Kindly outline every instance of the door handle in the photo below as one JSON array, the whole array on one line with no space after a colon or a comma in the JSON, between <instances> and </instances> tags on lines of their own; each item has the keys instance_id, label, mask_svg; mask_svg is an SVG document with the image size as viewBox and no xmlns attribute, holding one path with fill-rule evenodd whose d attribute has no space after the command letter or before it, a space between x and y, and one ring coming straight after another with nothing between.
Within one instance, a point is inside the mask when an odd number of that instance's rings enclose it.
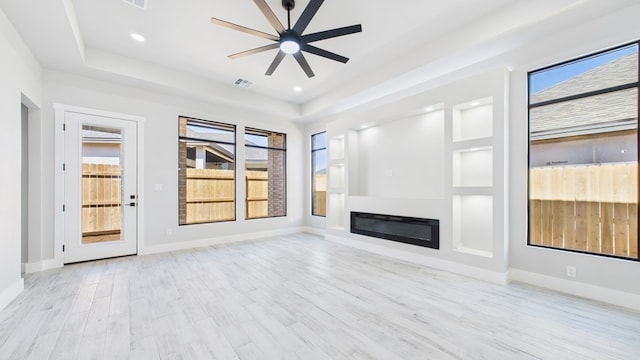
<instances>
[{"instance_id":1,"label":"door handle","mask_svg":"<svg viewBox=\"0 0 640 360\"><path fill-rule=\"evenodd\" d=\"M136 207L134 206L136 206L136 202L132 202L134 201L127 203L124 204L124 206ZM132 200L136 199L136 195L131 195L129 196L131 200Z\"/></svg>"}]
</instances>

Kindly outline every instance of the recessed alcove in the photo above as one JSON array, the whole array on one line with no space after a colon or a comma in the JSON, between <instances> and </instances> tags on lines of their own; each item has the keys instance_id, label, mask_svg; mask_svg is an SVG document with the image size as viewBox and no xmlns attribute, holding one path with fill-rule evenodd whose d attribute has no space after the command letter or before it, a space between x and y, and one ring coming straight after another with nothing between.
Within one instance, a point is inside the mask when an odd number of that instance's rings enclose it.
<instances>
[{"instance_id":1,"label":"recessed alcove","mask_svg":"<svg viewBox=\"0 0 640 360\"><path fill-rule=\"evenodd\" d=\"M453 152L452 156L453 178L453 187L489 187L493 185L493 178L492 174L493 168L493 147L479 147L477 148L462 149Z\"/></svg>"},{"instance_id":2,"label":"recessed alcove","mask_svg":"<svg viewBox=\"0 0 640 360\"><path fill-rule=\"evenodd\" d=\"M493 257L493 197L484 195L466 195L464 196L453 196L453 249L457 251L480 256Z\"/></svg>"},{"instance_id":3,"label":"recessed alcove","mask_svg":"<svg viewBox=\"0 0 640 360\"><path fill-rule=\"evenodd\" d=\"M425 114L388 122L357 131L357 187L350 195L386 198L417 198L424 199L443 198L445 185L445 161L444 110L440 109Z\"/></svg>"},{"instance_id":4,"label":"recessed alcove","mask_svg":"<svg viewBox=\"0 0 640 360\"><path fill-rule=\"evenodd\" d=\"M338 165L333 165L329 167L330 176L329 177L329 185L330 189L341 189L344 187L345 177L345 169L344 164L336 164Z\"/></svg>"},{"instance_id":5,"label":"recessed alcove","mask_svg":"<svg viewBox=\"0 0 640 360\"><path fill-rule=\"evenodd\" d=\"M334 121L328 125L328 134L333 139L344 139L333 142L344 155L330 162L330 166L344 166L344 171L329 169L330 176L337 175L344 184L333 189L334 198L327 210L338 209L327 220L328 235L365 248L415 259L434 257L436 262L455 266L478 268L501 279L506 259L505 230L505 143L506 123L504 109L508 73L500 68L473 78L438 88L410 99ZM432 251L409 244L366 237L350 231L354 224L349 216L353 212L380 214L413 218L440 219L439 253L436 257ZM426 107L425 103L440 104Z\"/></svg>"},{"instance_id":6,"label":"recessed alcove","mask_svg":"<svg viewBox=\"0 0 640 360\"><path fill-rule=\"evenodd\" d=\"M344 228L345 198L344 193L330 193L328 200L328 209L327 224L329 228L340 229Z\"/></svg>"},{"instance_id":7,"label":"recessed alcove","mask_svg":"<svg viewBox=\"0 0 640 360\"><path fill-rule=\"evenodd\" d=\"M344 136L340 136L335 138L330 139L329 144L329 159L332 160L340 160L344 158Z\"/></svg>"},{"instance_id":8,"label":"recessed alcove","mask_svg":"<svg viewBox=\"0 0 640 360\"><path fill-rule=\"evenodd\" d=\"M453 124L453 142L492 137L493 133L493 107L492 105L493 99L490 97L470 101L454 106L452 110Z\"/></svg>"}]
</instances>

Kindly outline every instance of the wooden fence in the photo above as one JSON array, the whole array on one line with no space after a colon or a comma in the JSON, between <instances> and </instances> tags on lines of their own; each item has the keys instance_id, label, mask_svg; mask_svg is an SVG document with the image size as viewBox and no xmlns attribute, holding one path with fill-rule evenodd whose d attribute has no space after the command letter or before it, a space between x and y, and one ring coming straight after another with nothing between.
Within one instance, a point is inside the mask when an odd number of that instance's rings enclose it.
<instances>
[{"instance_id":1,"label":"wooden fence","mask_svg":"<svg viewBox=\"0 0 640 360\"><path fill-rule=\"evenodd\" d=\"M245 206L246 218L262 218L268 216L268 171L247 171L245 180L246 200Z\"/></svg>"},{"instance_id":2,"label":"wooden fence","mask_svg":"<svg viewBox=\"0 0 640 360\"><path fill-rule=\"evenodd\" d=\"M638 164L604 164L597 165L532 168L530 172L530 240L533 244L627 257L638 257Z\"/></svg>"},{"instance_id":3,"label":"wooden fence","mask_svg":"<svg viewBox=\"0 0 640 360\"><path fill-rule=\"evenodd\" d=\"M187 216L187 223L198 223L214 221L226 221L235 219L235 191L234 184L235 172L231 170L207 169L197 169L189 168L187 171L187 194L186 198Z\"/></svg>"},{"instance_id":4,"label":"wooden fence","mask_svg":"<svg viewBox=\"0 0 640 360\"><path fill-rule=\"evenodd\" d=\"M82 164L82 225L83 243L88 243L100 241L119 239L121 224L121 218L120 214L121 204L121 174L119 165L97 164Z\"/></svg>"},{"instance_id":5,"label":"wooden fence","mask_svg":"<svg viewBox=\"0 0 640 360\"><path fill-rule=\"evenodd\" d=\"M231 170L207 169L196 169L188 168L187 173L187 223L198 223L214 221L226 221L235 219L235 191L234 184L235 172ZM268 173L264 171L246 171L246 218L256 218L268 216Z\"/></svg>"},{"instance_id":6,"label":"wooden fence","mask_svg":"<svg viewBox=\"0 0 640 360\"><path fill-rule=\"evenodd\" d=\"M326 197L327 187L326 174L315 174L315 194L316 198L315 203L314 214L321 216L326 216Z\"/></svg>"},{"instance_id":7,"label":"wooden fence","mask_svg":"<svg viewBox=\"0 0 640 360\"><path fill-rule=\"evenodd\" d=\"M83 164L82 220L83 242L101 241L119 234L121 225L120 206L121 198L120 190L121 182L119 165L93 164ZM189 169L187 171L187 194L186 198L187 212L187 223L198 223L214 221L223 221L235 219L235 172L231 170L205 169ZM246 218L259 218L268 216L268 171L246 171Z\"/></svg>"}]
</instances>

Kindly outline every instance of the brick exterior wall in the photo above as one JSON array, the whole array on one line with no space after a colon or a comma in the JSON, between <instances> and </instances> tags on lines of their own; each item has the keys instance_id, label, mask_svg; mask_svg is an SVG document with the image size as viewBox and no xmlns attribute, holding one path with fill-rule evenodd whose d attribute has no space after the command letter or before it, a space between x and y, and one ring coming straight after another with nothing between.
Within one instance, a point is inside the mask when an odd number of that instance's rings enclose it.
<instances>
[{"instance_id":1,"label":"brick exterior wall","mask_svg":"<svg viewBox=\"0 0 640 360\"><path fill-rule=\"evenodd\" d=\"M270 150L268 152L268 216L286 216L286 151L282 150ZM285 149L286 134L271 133L268 137L268 146L271 148Z\"/></svg>"}]
</instances>

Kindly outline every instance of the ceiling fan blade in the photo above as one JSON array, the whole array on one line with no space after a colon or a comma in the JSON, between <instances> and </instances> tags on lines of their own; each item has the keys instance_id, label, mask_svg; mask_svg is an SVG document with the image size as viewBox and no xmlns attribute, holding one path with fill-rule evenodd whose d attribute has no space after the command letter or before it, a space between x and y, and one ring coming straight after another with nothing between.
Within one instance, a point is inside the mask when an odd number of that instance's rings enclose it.
<instances>
[{"instance_id":1,"label":"ceiling fan blade","mask_svg":"<svg viewBox=\"0 0 640 360\"><path fill-rule=\"evenodd\" d=\"M266 33L239 25L215 18L211 18L211 23L218 25L235 30L263 38L274 41L279 41L279 37Z\"/></svg>"},{"instance_id":2,"label":"ceiling fan blade","mask_svg":"<svg viewBox=\"0 0 640 360\"><path fill-rule=\"evenodd\" d=\"M302 34L309 24L312 19L313 18L324 1L325 0L311 0L297 21L292 30L298 34Z\"/></svg>"},{"instance_id":3,"label":"ceiling fan blade","mask_svg":"<svg viewBox=\"0 0 640 360\"><path fill-rule=\"evenodd\" d=\"M302 53L300 52L296 52L298 53L293 54L294 57L297 61L308 77L311 78L315 76L306 59Z\"/></svg>"},{"instance_id":4,"label":"ceiling fan blade","mask_svg":"<svg viewBox=\"0 0 640 360\"><path fill-rule=\"evenodd\" d=\"M343 63L344 63L348 62L349 58L347 58L338 54L310 45L306 44L304 44L301 48L301 50L310 53L323 57Z\"/></svg>"},{"instance_id":5,"label":"ceiling fan blade","mask_svg":"<svg viewBox=\"0 0 640 360\"><path fill-rule=\"evenodd\" d=\"M228 56L231 59L235 59L254 54L274 49L278 49L279 45L278 43L273 43L275 44L272 44L260 47L245 51L233 54Z\"/></svg>"},{"instance_id":6,"label":"ceiling fan blade","mask_svg":"<svg viewBox=\"0 0 640 360\"><path fill-rule=\"evenodd\" d=\"M282 34L285 30L284 26L282 24L273 12L271 8L267 4L265 0L254 0L255 4L256 4L267 19L278 33L278 34Z\"/></svg>"},{"instance_id":7,"label":"ceiling fan blade","mask_svg":"<svg viewBox=\"0 0 640 360\"><path fill-rule=\"evenodd\" d=\"M360 32L362 31L362 27L359 23L358 25L354 25L315 33L310 34L301 36L302 40L307 43L333 38Z\"/></svg>"},{"instance_id":8,"label":"ceiling fan blade","mask_svg":"<svg viewBox=\"0 0 640 360\"><path fill-rule=\"evenodd\" d=\"M284 58L286 54L282 51L279 51L268 69L265 74L266 75L272 75L276 69L280 64Z\"/></svg>"}]
</instances>

